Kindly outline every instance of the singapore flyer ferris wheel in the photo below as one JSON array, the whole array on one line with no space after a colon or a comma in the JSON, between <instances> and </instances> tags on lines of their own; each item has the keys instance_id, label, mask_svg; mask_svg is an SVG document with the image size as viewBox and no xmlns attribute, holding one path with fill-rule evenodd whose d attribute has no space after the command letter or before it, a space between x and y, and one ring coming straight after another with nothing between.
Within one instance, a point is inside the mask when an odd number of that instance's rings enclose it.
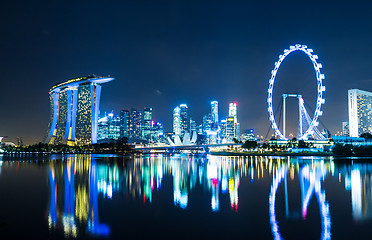
<instances>
[{"instance_id":1,"label":"singapore flyer ferris wheel","mask_svg":"<svg viewBox=\"0 0 372 240\"><path fill-rule=\"evenodd\" d=\"M267 101L268 105L269 119L271 122L271 126L274 130L276 136L283 140L288 140L285 135L285 99L288 97L294 97L298 98L299 102L299 130L298 139L301 140L307 139L311 137L315 139L322 139L324 138L317 128L318 124L319 124L318 119L323 113L321 110L321 106L325 103L325 99L323 97L323 93L325 90L325 86L323 85L323 81L325 78L324 74L321 73L322 64L317 62L318 56L312 54L313 50L309 48L305 45L296 44L296 45L284 50L284 54L279 56L279 60L275 63L275 67L271 72L271 77L269 80L269 84ZM305 53L311 60L316 74L317 86L317 93L316 106L313 117L309 117L306 110L304 106L304 101L301 95L295 94L283 94L283 132L280 131L278 125L275 120L273 109L273 91L275 79L279 68L281 64L287 56L296 51L301 51ZM308 127L302 127L306 125Z\"/></svg>"}]
</instances>

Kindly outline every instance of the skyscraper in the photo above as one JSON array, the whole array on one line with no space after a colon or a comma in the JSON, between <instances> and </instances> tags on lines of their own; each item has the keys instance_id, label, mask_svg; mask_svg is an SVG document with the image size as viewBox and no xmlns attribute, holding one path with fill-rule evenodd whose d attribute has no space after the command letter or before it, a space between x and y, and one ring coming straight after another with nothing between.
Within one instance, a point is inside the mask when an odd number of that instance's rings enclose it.
<instances>
[{"instance_id":1,"label":"skyscraper","mask_svg":"<svg viewBox=\"0 0 372 240\"><path fill-rule=\"evenodd\" d=\"M105 115L103 118L102 116L98 119L97 136L97 141L103 140L104 139L108 139L109 129L109 121L108 116Z\"/></svg>"},{"instance_id":2,"label":"skyscraper","mask_svg":"<svg viewBox=\"0 0 372 240\"><path fill-rule=\"evenodd\" d=\"M48 135L45 142L49 144L57 144L80 145L93 144L97 142L97 137L98 117L101 88L101 84L114 80L114 78L104 77L89 76L79 78L71 79L66 82L54 85L49 92L51 108L51 112Z\"/></svg>"},{"instance_id":3,"label":"skyscraper","mask_svg":"<svg viewBox=\"0 0 372 240\"><path fill-rule=\"evenodd\" d=\"M130 112L127 110L121 110L120 113L120 136L121 138L124 137L128 138L129 136L130 118Z\"/></svg>"},{"instance_id":4,"label":"skyscraper","mask_svg":"<svg viewBox=\"0 0 372 240\"><path fill-rule=\"evenodd\" d=\"M143 114L142 127L142 138L148 140L152 139L151 138L152 128L152 108L144 108Z\"/></svg>"},{"instance_id":5,"label":"skyscraper","mask_svg":"<svg viewBox=\"0 0 372 240\"><path fill-rule=\"evenodd\" d=\"M218 123L218 101L212 101L211 104L211 115L212 113L214 123Z\"/></svg>"},{"instance_id":6,"label":"skyscraper","mask_svg":"<svg viewBox=\"0 0 372 240\"><path fill-rule=\"evenodd\" d=\"M114 113L108 113L110 114L104 116L104 117L99 118L98 122L97 139L98 141L103 140L118 140L120 137L120 118L119 116L115 116Z\"/></svg>"},{"instance_id":7,"label":"skyscraper","mask_svg":"<svg viewBox=\"0 0 372 240\"><path fill-rule=\"evenodd\" d=\"M227 135L227 120L225 119L221 119L220 124L220 134L219 132L221 140L226 139Z\"/></svg>"},{"instance_id":8,"label":"skyscraper","mask_svg":"<svg viewBox=\"0 0 372 240\"><path fill-rule=\"evenodd\" d=\"M132 108L131 111L130 119L129 138L141 138L142 136L141 132L142 128L142 112Z\"/></svg>"},{"instance_id":9,"label":"skyscraper","mask_svg":"<svg viewBox=\"0 0 372 240\"><path fill-rule=\"evenodd\" d=\"M234 119L233 117L229 117L228 119L227 117L226 128L226 136L227 142L232 142L235 137L236 132L235 130L235 126Z\"/></svg>"},{"instance_id":10,"label":"skyscraper","mask_svg":"<svg viewBox=\"0 0 372 240\"><path fill-rule=\"evenodd\" d=\"M180 108L178 105L173 111L173 131L175 135L181 135L181 123Z\"/></svg>"},{"instance_id":11,"label":"skyscraper","mask_svg":"<svg viewBox=\"0 0 372 240\"><path fill-rule=\"evenodd\" d=\"M350 132L349 131L349 123L347 122L342 122L342 135L345 136L349 136Z\"/></svg>"},{"instance_id":12,"label":"skyscraper","mask_svg":"<svg viewBox=\"0 0 372 240\"><path fill-rule=\"evenodd\" d=\"M186 104L181 104L180 107L180 121L181 131L181 135L182 137L187 130L188 132L188 108Z\"/></svg>"},{"instance_id":13,"label":"skyscraper","mask_svg":"<svg viewBox=\"0 0 372 240\"><path fill-rule=\"evenodd\" d=\"M240 138L240 124L237 119L237 103L234 102L229 104L229 118L233 118L234 120L234 131L233 129L234 135L234 139L235 137L238 141ZM227 120L227 124L229 125L229 120Z\"/></svg>"},{"instance_id":14,"label":"skyscraper","mask_svg":"<svg viewBox=\"0 0 372 240\"><path fill-rule=\"evenodd\" d=\"M351 137L359 137L363 133L372 133L372 93L365 91L357 89L349 89L348 92L348 99L349 121L349 129Z\"/></svg>"},{"instance_id":15,"label":"skyscraper","mask_svg":"<svg viewBox=\"0 0 372 240\"><path fill-rule=\"evenodd\" d=\"M235 124L235 138L238 140L240 140L240 124L241 123L237 122Z\"/></svg>"},{"instance_id":16,"label":"skyscraper","mask_svg":"<svg viewBox=\"0 0 372 240\"><path fill-rule=\"evenodd\" d=\"M109 121L108 122L108 137L109 139L118 140L120 137L120 116L116 116L112 113L109 113L108 116Z\"/></svg>"},{"instance_id":17,"label":"skyscraper","mask_svg":"<svg viewBox=\"0 0 372 240\"><path fill-rule=\"evenodd\" d=\"M190 134L193 134L191 133L195 131L196 133L198 129L197 130L197 125L195 121L191 118L190 119Z\"/></svg>"},{"instance_id":18,"label":"skyscraper","mask_svg":"<svg viewBox=\"0 0 372 240\"><path fill-rule=\"evenodd\" d=\"M233 102L235 103L230 103L229 106L229 117L233 117L234 119L235 124L237 121L237 103Z\"/></svg>"},{"instance_id":19,"label":"skyscraper","mask_svg":"<svg viewBox=\"0 0 372 240\"><path fill-rule=\"evenodd\" d=\"M213 115L209 113L210 114L205 115L203 118L203 131L204 133L208 131L212 131L212 127L214 122L213 119Z\"/></svg>"}]
</instances>

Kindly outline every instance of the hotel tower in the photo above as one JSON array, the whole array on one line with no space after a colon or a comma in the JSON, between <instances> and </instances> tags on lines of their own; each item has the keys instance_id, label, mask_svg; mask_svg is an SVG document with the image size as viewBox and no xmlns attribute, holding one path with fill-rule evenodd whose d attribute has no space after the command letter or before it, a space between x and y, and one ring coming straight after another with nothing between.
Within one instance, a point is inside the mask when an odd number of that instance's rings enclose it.
<instances>
[{"instance_id":1,"label":"hotel tower","mask_svg":"<svg viewBox=\"0 0 372 240\"><path fill-rule=\"evenodd\" d=\"M56 144L81 145L93 144L97 142L97 128L99 108L101 89L101 84L114 80L114 78L107 77L87 76L68 80L68 81L54 85L49 92L51 108L51 112L48 135L45 141L46 143L56 145Z\"/></svg>"}]
</instances>

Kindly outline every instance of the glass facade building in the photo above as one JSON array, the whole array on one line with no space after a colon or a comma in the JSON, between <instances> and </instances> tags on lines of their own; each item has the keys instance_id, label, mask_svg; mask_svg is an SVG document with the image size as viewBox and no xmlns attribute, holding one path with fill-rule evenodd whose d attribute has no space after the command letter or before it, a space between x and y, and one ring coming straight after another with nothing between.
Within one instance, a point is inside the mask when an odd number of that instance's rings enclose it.
<instances>
[{"instance_id":1,"label":"glass facade building","mask_svg":"<svg viewBox=\"0 0 372 240\"><path fill-rule=\"evenodd\" d=\"M132 109L131 112L130 121L129 138L136 138L140 139L142 136L141 129L142 131L142 112L135 109Z\"/></svg>"},{"instance_id":2,"label":"glass facade building","mask_svg":"<svg viewBox=\"0 0 372 240\"><path fill-rule=\"evenodd\" d=\"M192 132L197 132L198 131L198 127L196 121L194 121L191 117L190 119L190 134L194 133Z\"/></svg>"},{"instance_id":3,"label":"glass facade building","mask_svg":"<svg viewBox=\"0 0 372 240\"><path fill-rule=\"evenodd\" d=\"M112 113L111 112L108 116L109 118L108 133L108 137L109 139L118 140L120 139L120 116L116 116Z\"/></svg>"},{"instance_id":4,"label":"glass facade building","mask_svg":"<svg viewBox=\"0 0 372 240\"><path fill-rule=\"evenodd\" d=\"M233 117L229 117L228 119L227 117L226 128L226 136L227 142L232 142L235 137L236 132L235 130L235 126L234 119Z\"/></svg>"},{"instance_id":5,"label":"glass facade building","mask_svg":"<svg viewBox=\"0 0 372 240\"><path fill-rule=\"evenodd\" d=\"M175 135L181 135L181 121L180 112L180 108L178 105L173 111L173 131Z\"/></svg>"},{"instance_id":6,"label":"glass facade building","mask_svg":"<svg viewBox=\"0 0 372 240\"><path fill-rule=\"evenodd\" d=\"M237 121L237 103L229 103L229 117L233 117L234 119L235 124Z\"/></svg>"},{"instance_id":7,"label":"glass facade building","mask_svg":"<svg viewBox=\"0 0 372 240\"><path fill-rule=\"evenodd\" d=\"M103 116L105 117L100 117L98 121L97 142L98 141L105 139L108 139L109 133L109 121L108 116Z\"/></svg>"},{"instance_id":8,"label":"glass facade building","mask_svg":"<svg viewBox=\"0 0 372 240\"><path fill-rule=\"evenodd\" d=\"M180 107L180 118L181 134L182 138L183 136L188 129L189 129L188 125L188 108L186 104L181 104Z\"/></svg>"},{"instance_id":9,"label":"glass facade building","mask_svg":"<svg viewBox=\"0 0 372 240\"><path fill-rule=\"evenodd\" d=\"M218 101L212 101L211 104L211 113L213 117L213 122L218 124L219 119L218 118Z\"/></svg>"},{"instance_id":10,"label":"glass facade building","mask_svg":"<svg viewBox=\"0 0 372 240\"><path fill-rule=\"evenodd\" d=\"M347 122L342 122L342 135L344 136L348 136L350 135L349 128L349 123Z\"/></svg>"},{"instance_id":11,"label":"glass facade building","mask_svg":"<svg viewBox=\"0 0 372 240\"><path fill-rule=\"evenodd\" d=\"M224 138L226 142L227 132L227 121L226 119L222 119L220 122L220 135L221 141L224 141Z\"/></svg>"},{"instance_id":12,"label":"glass facade building","mask_svg":"<svg viewBox=\"0 0 372 240\"><path fill-rule=\"evenodd\" d=\"M365 91L357 89L349 89L348 92L348 99L349 121L349 129L350 137L359 137L363 133L372 133L372 93Z\"/></svg>"},{"instance_id":13,"label":"glass facade building","mask_svg":"<svg viewBox=\"0 0 372 240\"><path fill-rule=\"evenodd\" d=\"M213 119L213 115L212 114L208 114L203 117L203 132L212 131L213 123L214 123Z\"/></svg>"},{"instance_id":14,"label":"glass facade building","mask_svg":"<svg viewBox=\"0 0 372 240\"><path fill-rule=\"evenodd\" d=\"M174 134L179 136L182 137L183 137L184 134L190 130L189 127L188 112L188 108L186 104L182 104L173 109L173 130Z\"/></svg>"},{"instance_id":15,"label":"glass facade building","mask_svg":"<svg viewBox=\"0 0 372 240\"><path fill-rule=\"evenodd\" d=\"M145 139L151 139L152 131L152 108L144 108L143 114L142 127L142 138Z\"/></svg>"},{"instance_id":16,"label":"glass facade building","mask_svg":"<svg viewBox=\"0 0 372 240\"><path fill-rule=\"evenodd\" d=\"M237 138L235 139L240 140L240 123L238 122L237 115L237 103L234 102L229 104L229 118L233 118L234 124L234 130L232 130L233 132L234 137L232 138ZM229 138L228 136L228 140L232 140ZM229 120L227 120L228 122L229 125Z\"/></svg>"},{"instance_id":17,"label":"glass facade building","mask_svg":"<svg viewBox=\"0 0 372 240\"><path fill-rule=\"evenodd\" d=\"M146 140L151 142L155 142L160 140L164 133L162 124L159 122L154 122L152 119L152 108L145 108L143 112L134 109L130 112L127 110L121 110L120 115L116 115L112 112L104 116L98 120L98 139L100 142L104 142L107 140L119 140L124 137L128 138L129 141Z\"/></svg>"},{"instance_id":18,"label":"glass facade building","mask_svg":"<svg viewBox=\"0 0 372 240\"><path fill-rule=\"evenodd\" d=\"M121 137L125 137L128 138L129 136L130 117L130 112L127 110L121 110L120 113L120 133Z\"/></svg>"},{"instance_id":19,"label":"glass facade building","mask_svg":"<svg viewBox=\"0 0 372 240\"><path fill-rule=\"evenodd\" d=\"M71 79L65 82L54 85L49 92L51 108L51 113L47 137L45 141L46 143L55 145L57 144L82 145L93 144L97 142L98 115L101 90L101 84L114 80L114 78L106 77L89 76L79 78Z\"/></svg>"}]
</instances>

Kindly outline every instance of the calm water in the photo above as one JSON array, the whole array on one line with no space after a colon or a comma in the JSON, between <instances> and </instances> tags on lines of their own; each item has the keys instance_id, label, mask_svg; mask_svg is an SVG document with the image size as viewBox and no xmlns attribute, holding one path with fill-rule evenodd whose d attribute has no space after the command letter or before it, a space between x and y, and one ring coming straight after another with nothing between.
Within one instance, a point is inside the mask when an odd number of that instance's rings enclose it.
<instances>
[{"instance_id":1,"label":"calm water","mask_svg":"<svg viewBox=\"0 0 372 240\"><path fill-rule=\"evenodd\" d=\"M125 157L112 155L48 155L36 157L23 156L19 157L0 156L0 234L2 238L25 239L92 239L107 238L116 239L282 239L372 239L372 164L367 163L372 160L340 160L325 158L296 158L196 156L184 154L171 156L159 155L143 155Z\"/></svg>"}]
</instances>

